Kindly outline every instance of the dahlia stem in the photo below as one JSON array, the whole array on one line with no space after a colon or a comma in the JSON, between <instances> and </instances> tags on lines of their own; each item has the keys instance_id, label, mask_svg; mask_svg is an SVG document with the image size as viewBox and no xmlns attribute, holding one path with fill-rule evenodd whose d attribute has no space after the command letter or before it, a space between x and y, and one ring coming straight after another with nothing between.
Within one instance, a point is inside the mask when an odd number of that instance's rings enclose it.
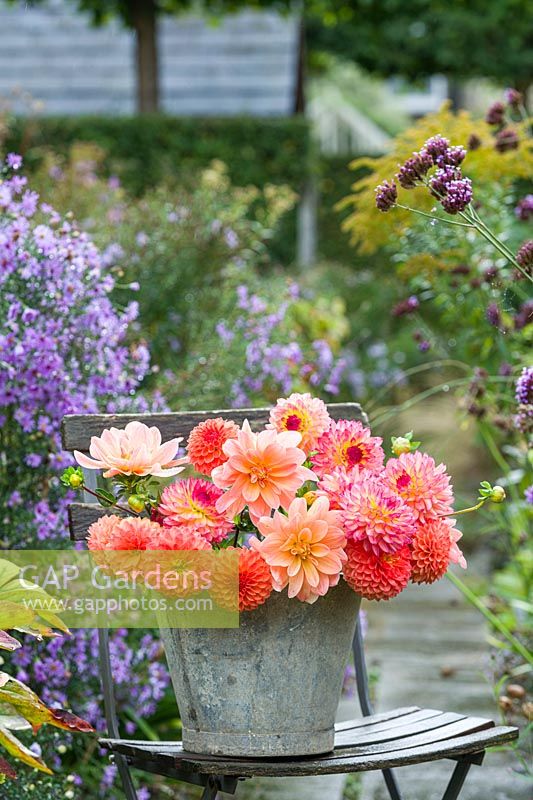
<instances>
[{"instance_id":1,"label":"dahlia stem","mask_svg":"<svg viewBox=\"0 0 533 800\"><path fill-rule=\"evenodd\" d=\"M447 578L459 589L464 596L488 621L494 628L500 632L509 643L514 651L518 653L526 662L533 666L533 655L494 613L490 611L478 596L470 589L453 573L449 571L446 574Z\"/></svg>"},{"instance_id":2,"label":"dahlia stem","mask_svg":"<svg viewBox=\"0 0 533 800\"><path fill-rule=\"evenodd\" d=\"M478 503L473 506L467 508L454 511L450 512L446 514L439 515L439 517L449 517L453 516L454 517L458 515L472 512L476 511L483 506L488 498L482 498Z\"/></svg>"},{"instance_id":3,"label":"dahlia stem","mask_svg":"<svg viewBox=\"0 0 533 800\"><path fill-rule=\"evenodd\" d=\"M141 515L131 509L132 508L122 506L118 503L114 503L108 507L112 508L116 508L131 515L137 517ZM102 499L100 495L83 484L79 488L98 499L98 500Z\"/></svg>"}]
</instances>

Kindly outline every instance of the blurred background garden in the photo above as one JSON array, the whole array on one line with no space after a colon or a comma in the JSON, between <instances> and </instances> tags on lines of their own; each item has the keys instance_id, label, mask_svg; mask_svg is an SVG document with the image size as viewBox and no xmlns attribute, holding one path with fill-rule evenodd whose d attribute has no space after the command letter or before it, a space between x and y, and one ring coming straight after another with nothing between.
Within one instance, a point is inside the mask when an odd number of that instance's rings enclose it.
<instances>
[{"instance_id":1,"label":"blurred background garden","mask_svg":"<svg viewBox=\"0 0 533 800\"><path fill-rule=\"evenodd\" d=\"M410 430L461 485L460 507L474 504L482 478L504 486L508 500L464 522L464 548L471 567L460 587L447 584L432 606L408 598L377 609L367 602L369 653L378 706L407 699L424 684L430 698L439 690L451 710L481 711L520 726L522 737L512 752L497 754L483 786L473 777L470 797L526 798L531 790L532 644L533 384L533 291L531 104L531 6L524 0L411 0L309 0L305 2L217 0L0 0L0 258L0 542L3 548L66 546L68 497L57 478L71 458L61 451L59 431L63 414L79 412L205 409L266 405L294 391L315 393L327 402L358 401L385 442ZM17 652L3 654L4 664L50 703L72 708L101 731L105 729L96 658L97 633L80 632L40 643L28 638ZM157 633L118 631L112 638L112 656L124 734L153 740L178 737L180 723ZM440 135L468 151L460 168L472 180L473 207L486 224L488 234L433 219L435 202L424 187L399 180L402 205L416 206L425 216L400 207L378 211L375 192L428 138ZM0 798L121 798L115 767L99 754L95 739L44 731L24 740L56 770L50 779L22 766L17 781L0 785ZM381 798L380 787L351 780L316 797ZM153 781L141 786L139 800L195 797L194 791ZM398 693L384 657L385 643L397 653ZM433 788L428 777L411 796L431 800ZM311 788L292 787L287 797L312 797ZM51 241L61 240L61 259L49 259ZM23 254L28 267L12 269L14 253ZM270 797L269 787L259 787L254 798ZM425 616L430 628L423 634L415 635ZM407 640L412 660L401 660Z\"/></svg>"}]
</instances>

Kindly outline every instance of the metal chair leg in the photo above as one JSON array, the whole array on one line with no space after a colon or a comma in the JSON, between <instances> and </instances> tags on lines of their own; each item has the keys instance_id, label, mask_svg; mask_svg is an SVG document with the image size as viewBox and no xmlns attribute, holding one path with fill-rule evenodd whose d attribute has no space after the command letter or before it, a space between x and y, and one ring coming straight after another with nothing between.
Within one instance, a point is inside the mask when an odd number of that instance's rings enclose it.
<instances>
[{"instance_id":1,"label":"metal chair leg","mask_svg":"<svg viewBox=\"0 0 533 800\"><path fill-rule=\"evenodd\" d=\"M207 782L203 794L202 792L201 800L217 800L217 797L220 786L217 778L213 776L210 776Z\"/></svg>"},{"instance_id":2,"label":"metal chair leg","mask_svg":"<svg viewBox=\"0 0 533 800\"><path fill-rule=\"evenodd\" d=\"M356 677L356 683L359 701L363 716L371 716L373 713L373 709L370 699L368 683L368 676L366 666L363 641L361 627L361 620L359 615L353 641L353 652ZM396 778L395 773L390 769L384 769L382 772L391 800L403 800ZM443 800L452 800L454 799L445 797Z\"/></svg>"},{"instance_id":3,"label":"metal chair leg","mask_svg":"<svg viewBox=\"0 0 533 800\"><path fill-rule=\"evenodd\" d=\"M448 785L444 794L442 800L457 800L471 766L471 761L462 760L457 762Z\"/></svg>"}]
</instances>

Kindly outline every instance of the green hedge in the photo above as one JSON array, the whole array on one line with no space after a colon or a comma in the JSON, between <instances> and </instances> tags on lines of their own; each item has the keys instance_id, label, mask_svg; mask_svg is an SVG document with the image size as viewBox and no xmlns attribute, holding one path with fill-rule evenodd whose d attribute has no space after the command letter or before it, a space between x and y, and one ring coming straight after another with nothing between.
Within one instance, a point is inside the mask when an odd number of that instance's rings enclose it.
<instances>
[{"instance_id":1,"label":"green hedge","mask_svg":"<svg viewBox=\"0 0 533 800\"><path fill-rule=\"evenodd\" d=\"M148 115L137 117L106 117L100 116L27 118L13 118L8 125L7 150L22 152L30 168L40 160L44 149L50 148L59 153L66 153L74 142L91 142L101 147L109 156L108 165L121 179L126 189L136 195L170 177L179 179L197 169L203 167L216 157L228 165L232 181L237 185L287 184L299 191L312 161L309 126L303 117L264 119L247 117L231 118L179 118L163 115Z\"/></svg>"}]
</instances>

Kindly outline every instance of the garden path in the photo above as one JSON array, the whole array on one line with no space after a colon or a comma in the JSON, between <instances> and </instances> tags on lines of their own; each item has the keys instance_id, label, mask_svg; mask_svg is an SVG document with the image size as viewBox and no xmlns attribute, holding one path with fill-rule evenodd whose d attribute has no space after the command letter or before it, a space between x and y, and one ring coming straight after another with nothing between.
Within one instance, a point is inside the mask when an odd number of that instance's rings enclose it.
<instances>
[{"instance_id":1,"label":"garden path","mask_svg":"<svg viewBox=\"0 0 533 800\"><path fill-rule=\"evenodd\" d=\"M458 591L448 580L429 586L410 587L391 603L365 604L369 620L369 629L366 645L368 665L378 669L377 710L414 704L487 717L497 720L498 716L490 686L483 671L487 663L487 649L484 624L478 612L466 603ZM530 797L531 786L510 770L517 763L512 753L488 753L482 767L472 767L461 795L461 800L524 800ZM405 768L398 772L400 786L406 798L415 800L440 800L452 766L452 762L442 762ZM364 775L362 800L389 800L378 773Z\"/></svg>"}]
</instances>

